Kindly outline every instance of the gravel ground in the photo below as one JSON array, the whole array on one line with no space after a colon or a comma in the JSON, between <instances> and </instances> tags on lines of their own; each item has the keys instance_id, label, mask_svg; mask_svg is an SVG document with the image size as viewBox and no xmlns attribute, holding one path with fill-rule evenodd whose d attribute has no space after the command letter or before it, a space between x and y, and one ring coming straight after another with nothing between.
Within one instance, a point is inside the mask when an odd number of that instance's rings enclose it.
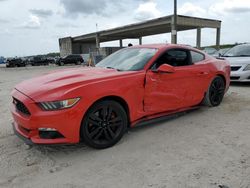
<instances>
[{"instance_id":1,"label":"gravel ground","mask_svg":"<svg viewBox=\"0 0 250 188\"><path fill-rule=\"evenodd\" d=\"M111 188L139 188L143 187L164 188L214 188L218 187L241 188L250 188L250 84L233 84L219 107L213 108L203 107L185 115L164 121L143 126L129 130L118 144L111 148L103 150L95 150L88 147L83 144L66 146L37 146L29 147L13 134L11 126L12 119L9 109L11 102L10 92L17 82L57 69L63 69L71 66L59 67L53 66L18 68L7 69L1 65L0 70L0 175L0 187L51 187L66 188L71 187L102 188L106 187Z\"/></svg>"}]
</instances>

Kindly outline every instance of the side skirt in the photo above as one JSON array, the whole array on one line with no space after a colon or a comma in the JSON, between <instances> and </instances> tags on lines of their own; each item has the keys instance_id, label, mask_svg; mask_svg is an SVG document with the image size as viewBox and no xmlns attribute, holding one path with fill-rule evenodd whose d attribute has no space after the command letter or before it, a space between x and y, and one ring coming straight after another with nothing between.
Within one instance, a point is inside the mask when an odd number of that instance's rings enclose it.
<instances>
[{"instance_id":1,"label":"side skirt","mask_svg":"<svg viewBox=\"0 0 250 188\"><path fill-rule=\"evenodd\" d=\"M167 120L181 116L189 112L199 109L202 106L195 106L193 107L187 108L179 110L168 112L157 114L152 115L144 117L131 123L131 128L147 124L156 123L158 122Z\"/></svg>"}]
</instances>

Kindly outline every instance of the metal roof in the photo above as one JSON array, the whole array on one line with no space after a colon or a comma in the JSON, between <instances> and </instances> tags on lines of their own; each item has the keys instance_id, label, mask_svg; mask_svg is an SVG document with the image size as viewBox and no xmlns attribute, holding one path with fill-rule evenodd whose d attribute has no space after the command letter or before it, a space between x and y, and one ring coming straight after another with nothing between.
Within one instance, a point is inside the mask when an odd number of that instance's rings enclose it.
<instances>
[{"instance_id":1,"label":"metal roof","mask_svg":"<svg viewBox=\"0 0 250 188\"><path fill-rule=\"evenodd\" d=\"M72 42L95 43L96 41L97 34L100 42L104 42L122 39L137 38L145 36L160 34L165 33L171 33L171 27L173 15L169 15L171 16L167 16L142 22L123 26L111 29L101 31L74 37L72 37ZM177 15L177 30L180 31L195 29L200 28L221 28L221 21L219 20L206 19L202 18L185 16L181 15Z\"/></svg>"}]
</instances>

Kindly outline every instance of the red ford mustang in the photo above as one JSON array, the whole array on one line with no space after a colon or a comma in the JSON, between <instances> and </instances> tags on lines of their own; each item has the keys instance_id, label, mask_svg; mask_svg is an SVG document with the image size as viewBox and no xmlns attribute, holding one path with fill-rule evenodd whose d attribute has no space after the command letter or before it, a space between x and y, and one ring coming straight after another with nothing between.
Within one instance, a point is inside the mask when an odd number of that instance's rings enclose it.
<instances>
[{"instance_id":1,"label":"red ford mustang","mask_svg":"<svg viewBox=\"0 0 250 188\"><path fill-rule=\"evenodd\" d=\"M230 81L230 67L225 60L221 60L211 57L196 49L190 47L179 45L163 45L145 45L132 47L123 49L109 56L100 62L96 67L92 68L83 67L54 72L29 80L23 82L16 86L12 93L13 100L12 113L14 120L13 127L16 134L28 143L43 144L54 144L77 143L81 140L84 140L86 144L95 148L106 148L112 146L120 140L127 128L136 126L139 122L163 116L188 110L200 105L205 104L209 106L218 106L221 102L226 91L228 90Z\"/></svg>"}]
</instances>

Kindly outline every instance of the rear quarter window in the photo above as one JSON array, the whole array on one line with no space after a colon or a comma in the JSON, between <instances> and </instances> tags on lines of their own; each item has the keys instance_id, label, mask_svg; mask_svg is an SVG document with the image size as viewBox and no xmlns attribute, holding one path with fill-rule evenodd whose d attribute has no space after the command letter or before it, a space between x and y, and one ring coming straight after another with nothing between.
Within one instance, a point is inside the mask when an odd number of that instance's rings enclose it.
<instances>
[{"instance_id":1,"label":"rear quarter window","mask_svg":"<svg viewBox=\"0 0 250 188\"><path fill-rule=\"evenodd\" d=\"M190 51L191 56L192 60L192 63L196 63L204 60L205 58L205 56L201 53L193 51Z\"/></svg>"}]
</instances>

